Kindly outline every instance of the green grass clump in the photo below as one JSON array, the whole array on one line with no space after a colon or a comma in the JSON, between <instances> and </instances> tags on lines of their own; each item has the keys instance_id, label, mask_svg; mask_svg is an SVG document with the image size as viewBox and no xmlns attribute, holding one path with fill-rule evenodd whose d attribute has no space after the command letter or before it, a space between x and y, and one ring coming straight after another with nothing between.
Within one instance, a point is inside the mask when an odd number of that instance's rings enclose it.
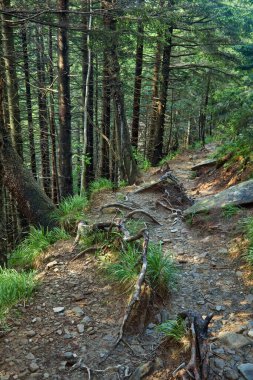
<instances>
[{"instance_id":1,"label":"green grass clump","mask_svg":"<svg viewBox=\"0 0 253 380\"><path fill-rule=\"evenodd\" d=\"M145 157L143 153L140 152L135 149L133 152L134 157L137 163L137 165L140 170L147 171L150 169L151 165L150 161Z\"/></svg>"},{"instance_id":2,"label":"green grass clump","mask_svg":"<svg viewBox=\"0 0 253 380\"><path fill-rule=\"evenodd\" d=\"M223 207L222 208L222 213L224 217L228 219L233 216L237 214L240 210L240 207L235 205L228 205L230 204L227 205Z\"/></svg>"},{"instance_id":3,"label":"green grass clump","mask_svg":"<svg viewBox=\"0 0 253 380\"><path fill-rule=\"evenodd\" d=\"M187 329L185 323L185 321L181 318L176 319L178 320L169 320L156 327L157 331L162 332L166 337L170 338L176 342L181 342L186 335L187 333Z\"/></svg>"},{"instance_id":4,"label":"green grass clump","mask_svg":"<svg viewBox=\"0 0 253 380\"><path fill-rule=\"evenodd\" d=\"M35 277L35 273L33 272L25 273L27 272L18 272L14 269L0 269L0 320L2 321L11 306L21 300L29 298L32 294L37 284L37 281Z\"/></svg>"},{"instance_id":5,"label":"green grass clump","mask_svg":"<svg viewBox=\"0 0 253 380\"><path fill-rule=\"evenodd\" d=\"M54 243L59 240L66 240L70 238L70 235L65 231L59 228L55 228L49 231L45 231L43 228L39 229L31 227L28 235L16 248L10 255L8 262L8 267L18 268L33 268L35 261L41 253Z\"/></svg>"},{"instance_id":6,"label":"green grass clump","mask_svg":"<svg viewBox=\"0 0 253 380\"><path fill-rule=\"evenodd\" d=\"M141 260L141 246L136 243L127 245L126 250L120 252L115 256L102 257L102 267L109 279L114 282L130 288L134 285L140 272L142 263ZM161 245L150 243L148 249L147 262L148 262L145 280L150 286L154 290L157 292L165 292L175 285L176 268L170 255L165 255L163 254Z\"/></svg>"},{"instance_id":7,"label":"green grass clump","mask_svg":"<svg viewBox=\"0 0 253 380\"><path fill-rule=\"evenodd\" d=\"M90 194L92 194L98 192L102 190L112 190L113 188L113 183L109 179L101 177L101 178L98 179L94 181L90 184L89 190Z\"/></svg>"},{"instance_id":8,"label":"green grass clump","mask_svg":"<svg viewBox=\"0 0 253 380\"><path fill-rule=\"evenodd\" d=\"M176 157L179 153L178 149L177 151L171 152L167 154L169 155L167 155L159 162L159 166L163 166L164 165L170 161L176 158Z\"/></svg>"},{"instance_id":9,"label":"green grass clump","mask_svg":"<svg viewBox=\"0 0 253 380\"><path fill-rule=\"evenodd\" d=\"M53 214L53 218L58 221L61 227L72 233L75 228L77 223L81 220L85 218L84 210L88 204L88 200L86 195L75 195L66 198L60 203L58 208Z\"/></svg>"}]
</instances>

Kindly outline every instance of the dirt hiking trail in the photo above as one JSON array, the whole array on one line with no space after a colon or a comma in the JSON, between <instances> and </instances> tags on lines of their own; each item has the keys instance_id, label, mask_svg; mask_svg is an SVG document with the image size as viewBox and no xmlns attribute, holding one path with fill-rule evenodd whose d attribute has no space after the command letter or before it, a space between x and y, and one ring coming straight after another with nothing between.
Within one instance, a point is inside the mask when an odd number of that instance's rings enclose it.
<instances>
[{"instance_id":1,"label":"dirt hiking trail","mask_svg":"<svg viewBox=\"0 0 253 380\"><path fill-rule=\"evenodd\" d=\"M113 346L119 332L120 325L129 297L107 281L98 270L96 258L92 252L72 262L73 254L72 249L73 241L57 243L47 251L39 274L41 282L33 298L26 304L19 304L12 311L8 323L8 330L2 332L0 342L1 355L0 368L0 380L21 379L29 380L34 379L66 380L103 379L107 380L128 379L173 379L172 373L181 363L189 361L189 351L184 351L184 346L171 342L161 344L161 334L156 331L155 326L168 319L175 319L178 313L187 310L199 311L203 316L213 311L215 315L209 328L211 359L210 380L223 379L238 380L253 379L253 322L252 307L253 301L252 284L248 278L247 268L239 256L230 254L232 248L234 252L241 241L233 238L237 235L238 221L243 216L252 215L252 208L243 209L236 215L228 219L217 211L185 221L181 211L189 205L182 195L174 189L170 194L171 205L178 211L172 212L156 202L163 196L163 190L157 187L138 193L134 193L139 187L132 186L114 193L107 191L94 195L91 210L87 216L88 222L111 220L114 215L107 212L100 214L100 207L107 203L117 202L124 196L130 206L134 204L156 218L162 224L149 223L150 239L156 242L162 241L164 253L171 252L179 269L176 286L164 299L158 298L150 300L150 305L142 305L149 311L145 316L143 333L138 335L126 335L123 340L105 361L100 364ZM198 178L194 178L190 169L193 165L202 161L215 149L210 143L204 151L187 153L181 155L170 163L170 169L184 187L189 197L197 198L217 191L211 186L205 187ZM157 168L151 170L144 178L146 184L159 178L163 173L154 173Z\"/></svg>"}]
</instances>

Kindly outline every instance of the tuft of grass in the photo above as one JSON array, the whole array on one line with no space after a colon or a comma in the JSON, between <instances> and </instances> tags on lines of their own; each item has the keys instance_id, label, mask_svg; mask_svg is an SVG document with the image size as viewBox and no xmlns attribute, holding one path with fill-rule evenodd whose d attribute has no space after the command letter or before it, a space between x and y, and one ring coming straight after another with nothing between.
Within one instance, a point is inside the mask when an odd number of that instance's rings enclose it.
<instances>
[{"instance_id":1,"label":"tuft of grass","mask_svg":"<svg viewBox=\"0 0 253 380\"><path fill-rule=\"evenodd\" d=\"M84 210L88 204L88 200L86 195L75 195L66 198L60 203L58 209L54 212L52 217L59 222L60 226L69 232L73 232L76 226L77 222L85 218Z\"/></svg>"},{"instance_id":2,"label":"tuft of grass","mask_svg":"<svg viewBox=\"0 0 253 380\"><path fill-rule=\"evenodd\" d=\"M33 268L36 260L41 253L54 243L59 240L66 240L70 238L70 235L65 231L59 228L55 228L49 231L44 230L43 228L39 229L31 227L28 235L16 248L10 255L8 262L8 267L19 268Z\"/></svg>"},{"instance_id":3,"label":"tuft of grass","mask_svg":"<svg viewBox=\"0 0 253 380\"><path fill-rule=\"evenodd\" d=\"M112 190L113 188L113 183L109 179L101 177L101 178L98 179L94 181L90 184L89 190L90 194L92 194L98 192L102 190Z\"/></svg>"},{"instance_id":4,"label":"tuft of grass","mask_svg":"<svg viewBox=\"0 0 253 380\"><path fill-rule=\"evenodd\" d=\"M147 171L150 169L151 165L150 161L140 152L135 149L133 152L134 157L140 170Z\"/></svg>"},{"instance_id":5,"label":"tuft of grass","mask_svg":"<svg viewBox=\"0 0 253 380\"><path fill-rule=\"evenodd\" d=\"M28 299L32 294L34 290L37 285L37 281L35 277L35 272L28 272L30 273L22 272L18 272L14 269L0 269L0 320L2 321L6 315L10 307L19 301Z\"/></svg>"},{"instance_id":6,"label":"tuft of grass","mask_svg":"<svg viewBox=\"0 0 253 380\"><path fill-rule=\"evenodd\" d=\"M162 333L167 337L172 339L173 341L178 342L182 342L182 341L185 337L187 333L187 329L185 323L185 322L182 318L178 318L175 320L169 320L163 323L156 327L156 330Z\"/></svg>"},{"instance_id":7,"label":"tuft of grass","mask_svg":"<svg viewBox=\"0 0 253 380\"><path fill-rule=\"evenodd\" d=\"M224 217L228 219L235 215L240 211L240 207L235 205L227 205L223 207L222 208L222 213Z\"/></svg>"},{"instance_id":8,"label":"tuft of grass","mask_svg":"<svg viewBox=\"0 0 253 380\"><path fill-rule=\"evenodd\" d=\"M163 158L159 163L159 166L163 166L164 165L170 161L176 158L176 157L179 153L178 149L177 151L172 152L168 153L168 155Z\"/></svg>"},{"instance_id":9,"label":"tuft of grass","mask_svg":"<svg viewBox=\"0 0 253 380\"><path fill-rule=\"evenodd\" d=\"M106 256L102 258L102 267L104 270L110 281L121 284L125 287L132 288L137 280L141 267L141 248L140 244L135 243L128 245L125 251L119 252L116 256ZM176 273L176 268L170 255L169 254L165 255L163 254L161 245L157 245L153 243L149 244L147 259L148 265L145 280L154 291L159 292L166 292L175 285Z\"/></svg>"}]
</instances>

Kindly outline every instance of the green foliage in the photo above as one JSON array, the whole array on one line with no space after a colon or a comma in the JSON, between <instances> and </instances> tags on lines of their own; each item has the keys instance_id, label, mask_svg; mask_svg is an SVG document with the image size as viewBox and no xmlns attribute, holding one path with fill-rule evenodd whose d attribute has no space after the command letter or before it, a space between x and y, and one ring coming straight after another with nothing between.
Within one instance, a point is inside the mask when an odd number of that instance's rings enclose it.
<instances>
[{"instance_id":1,"label":"green foliage","mask_svg":"<svg viewBox=\"0 0 253 380\"><path fill-rule=\"evenodd\" d=\"M9 308L14 305L17 301L29 298L32 294L37 284L37 281L35 277L35 273L33 272L25 273L27 272L18 272L14 269L0 269L0 320L2 320L6 314Z\"/></svg>"},{"instance_id":2,"label":"green foliage","mask_svg":"<svg viewBox=\"0 0 253 380\"><path fill-rule=\"evenodd\" d=\"M227 205L223 207L222 208L222 213L224 217L228 219L233 216L237 214L240 210L240 207L235 205Z\"/></svg>"},{"instance_id":3,"label":"green foliage","mask_svg":"<svg viewBox=\"0 0 253 380\"><path fill-rule=\"evenodd\" d=\"M113 188L113 183L109 179L101 177L102 178L100 178L96 180L91 183L89 189L89 193L92 194L98 192L102 190L112 190Z\"/></svg>"},{"instance_id":4,"label":"green foliage","mask_svg":"<svg viewBox=\"0 0 253 380\"><path fill-rule=\"evenodd\" d=\"M29 268L33 268L35 261L39 255L58 240L66 240L70 238L67 232L59 228L55 228L49 231L45 231L43 228L39 229L31 227L28 235L16 248L10 255L8 262L9 267Z\"/></svg>"},{"instance_id":5,"label":"green foliage","mask_svg":"<svg viewBox=\"0 0 253 380\"><path fill-rule=\"evenodd\" d=\"M171 152L159 162L159 166L161 166L167 163L175 158L176 158L176 157L179 153L178 149L177 151L173 152Z\"/></svg>"},{"instance_id":6,"label":"green foliage","mask_svg":"<svg viewBox=\"0 0 253 380\"><path fill-rule=\"evenodd\" d=\"M110 280L131 288L135 283L141 268L141 248L139 244L135 243L127 246L125 251L119 252L116 257L106 256L101 259L102 267ZM152 289L158 292L167 292L169 288L174 286L176 277L176 268L170 255L166 254L163 254L161 245L150 243L149 245L147 259L148 264L145 279Z\"/></svg>"},{"instance_id":7,"label":"green foliage","mask_svg":"<svg viewBox=\"0 0 253 380\"><path fill-rule=\"evenodd\" d=\"M247 251L246 258L250 265L253 266L253 217L248 217L250 218L245 218L243 221L244 229L246 233L246 236L249 242L248 250Z\"/></svg>"},{"instance_id":8,"label":"green foliage","mask_svg":"<svg viewBox=\"0 0 253 380\"><path fill-rule=\"evenodd\" d=\"M181 342L184 337L186 336L187 332L185 321L181 318L176 319L178 320L169 320L156 327L157 331L161 332L167 337L168 337L177 342Z\"/></svg>"},{"instance_id":9,"label":"green foliage","mask_svg":"<svg viewBox=\"0 0 253 380\"><path fill-rule=\"evenodd\" d=\"M142 153L137 150L134 150L133 153L134 157L137 162L137 164L140 170L147 171L150 169L151 165L150 161L146 158L145 157Z\"/></svg>"},{"instance_id":10,"label":"green foliage","mask_svg":"<svg viewBox=\"0 0 253 380\"><path fill-rule=\"evenodd\" d=\"M86 195L75 195L66 198L61 202L57 210L53 214L53 218L58 221L62 228L66 230L71 232L79 221L85 218L84 210L88 204L88 200Z\"/></svg>"}]
</instances>

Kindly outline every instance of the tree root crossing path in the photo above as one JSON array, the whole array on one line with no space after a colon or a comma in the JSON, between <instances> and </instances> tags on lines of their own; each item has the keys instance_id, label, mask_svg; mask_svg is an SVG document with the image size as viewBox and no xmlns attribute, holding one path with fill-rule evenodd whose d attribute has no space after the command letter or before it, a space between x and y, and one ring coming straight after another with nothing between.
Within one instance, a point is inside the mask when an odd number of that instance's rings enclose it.
<instances>
[{"instance_id":1,"label":"tree root crossing path","mask_svg":"<svg viewBox=\"0 0 253 380\"><path fill-rule=\"evenodd\" d=\"M82 252L77 240L57 243L47 251L39 270L40 284L33 298L26 304L19 304L12 310L5 329L1 333L0 380L39 379L61 380L98 379L112 380L123 379L171 379L178 378L248 380L253 379L253 319L252 312L253 294L246 277L247 270L241 258L229 254L235 243L236 220L226 218L215 212L203 215L197 219L184 219L183 212L191 203L192 199L212 191L199 186L190 169L194 165L204 160L208 152L202 152L183 154L171 162L169 175L154 169L144 176L144 182L138 186L131 186L117 192L105 191L94 195L87 219L89 224L113 222L115 227L119 227L119 218L129 217L143 220L147 225L135 239L144 236L143 257L148 242L146 233L148 229L149 241L162 244L164 255L171 253L179 270L176 283L166 296L155 296L143 299L141 307L144 312L139 315L143 329L136 334L135 328L140 321L130 327L130 332L125 334L122 323L131 299L131 293L124 291L108 281L98 269L97 258L94 254L95 246ZM208 376L200 375L196 369L196 345L191 347L168 340L156 329L156 325L169 319L175 319L179 315L186 316L189 310L204 318L213 314L208 330L208 336L205 345L208 351L210 368ZM126 240L131 238L121 223L121 230ZM252 212L250 207L242 211L246 216ZM191 326L192 336L196 333L192 322ZM206 146L210 151L213 146Z\"/></svg>"}]
</instances>

